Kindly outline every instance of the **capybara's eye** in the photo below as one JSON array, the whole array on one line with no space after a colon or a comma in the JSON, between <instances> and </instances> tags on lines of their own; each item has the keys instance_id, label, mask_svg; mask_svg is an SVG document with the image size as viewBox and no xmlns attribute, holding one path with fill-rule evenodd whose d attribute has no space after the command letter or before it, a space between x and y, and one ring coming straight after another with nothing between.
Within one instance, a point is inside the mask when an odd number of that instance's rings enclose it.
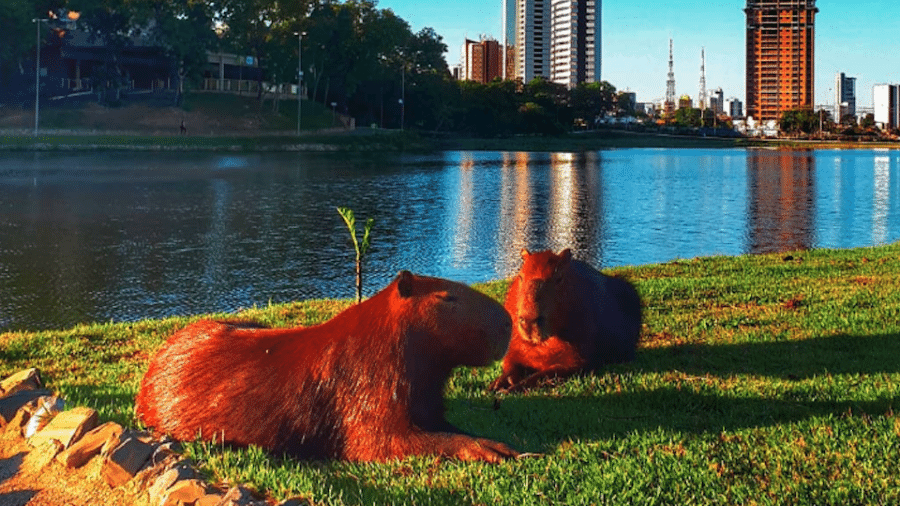
<instances>
[{"instance_id":1,"label":"capybara's eye","mask_svg":"<svg viewBox=\"0 0 900 506\"><path fill-rule=\"evenodd\" d=\"M444 302L453 302L457 301L457 297L448 293L444 292L440 293L435 293L434 296L438 299Z\"/></svg>"}]
</instances>

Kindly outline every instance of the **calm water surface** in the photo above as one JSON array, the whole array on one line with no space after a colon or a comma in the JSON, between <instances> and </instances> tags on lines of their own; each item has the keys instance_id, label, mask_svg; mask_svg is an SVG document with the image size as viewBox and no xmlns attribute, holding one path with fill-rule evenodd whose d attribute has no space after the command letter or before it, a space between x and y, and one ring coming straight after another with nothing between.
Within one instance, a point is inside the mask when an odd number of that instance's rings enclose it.
<instances>
[{"instance_id":1,"label":"calm water surface","mask_svg":"<svg viewBox=\"0 0 900 506\"><path fill-rule=\"evenodd\" d=\"M627 149L580 154L552 153L448 152L426 155L374 155L271 154L251 155L126 153L0 155L0 329L61 328L88 321L128 321L174 315L213 312L306 298L353 296L354 256L347 231L334 207L350 206L361 220L372 216L376 221L366 277L368 295L381 288L401 269L473 283L506 277L517 271L520 249L573 248L576 256L602 267L643 264L707 255L770 252L819 247L851 247L900 241L900 151L813 151Z\"/></svg>"}]
</instances>

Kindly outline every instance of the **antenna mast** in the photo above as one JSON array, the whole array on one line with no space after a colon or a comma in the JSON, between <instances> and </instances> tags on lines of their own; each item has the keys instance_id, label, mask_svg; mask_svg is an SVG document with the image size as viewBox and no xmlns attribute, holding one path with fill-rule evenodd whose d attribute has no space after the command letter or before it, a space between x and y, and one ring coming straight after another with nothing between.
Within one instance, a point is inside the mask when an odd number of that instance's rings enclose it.
<instances>
[{"instance_id":1,"label":"antenna mast","mask_svg":"<svg viewBox=\"0 0 900 506\"><path fill-rule=\"evenodd\" d=\"M675 81L674 72L673 49L673 42L670 37L669 66L666 95L664 107L664 112L668 115L675 111Z\"/></svg>"},{"instance_id":2,"label":"antenna mast","mask_svg":"<svg viewBox=\"0 0 900 506\"><path fill-rule=\"evenodd\" d=\"M701 111L705 111L707 100L707 94L705 72L705 48L701 47L701 64L700 73L699 92L698 99L700 103L700 107Z\"/></svg>"}]
</instances>

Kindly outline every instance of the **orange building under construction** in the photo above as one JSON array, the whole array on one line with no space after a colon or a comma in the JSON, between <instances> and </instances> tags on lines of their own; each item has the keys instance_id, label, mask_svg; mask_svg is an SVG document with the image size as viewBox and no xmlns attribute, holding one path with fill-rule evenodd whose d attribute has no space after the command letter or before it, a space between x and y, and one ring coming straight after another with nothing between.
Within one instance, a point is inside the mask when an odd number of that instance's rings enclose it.
<instances>
[{"instance_id":1,"label":"orange building under construction","mask_svg":"<svg viewBox=\"0 0 900 506\"><path fill-rule=\"evenodd\" d=\"M746 57L746 114L759 121L778 120L784 111L805 108L812 109L814 102L814 18L818 10L815 5L815 0L747 0Z\"/></svg>"}]
</instances>

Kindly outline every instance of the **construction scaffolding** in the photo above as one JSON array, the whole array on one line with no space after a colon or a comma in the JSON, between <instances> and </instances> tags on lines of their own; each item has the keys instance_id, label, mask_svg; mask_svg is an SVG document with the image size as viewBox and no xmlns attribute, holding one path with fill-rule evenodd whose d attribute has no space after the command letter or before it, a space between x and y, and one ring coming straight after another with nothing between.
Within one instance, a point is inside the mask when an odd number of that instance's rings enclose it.
<instances>
[{"instance_id":1,"label":"construction scaffolding","mask_svg":"<svg viewBox=\"0 0 900 506\"><path fill-rule=\"evenodd\" d=\"M815 0L747 0L746 49L746 113L759 121L778 120L784 111L795 109L812 108L814 103L814 18L818 10L815 5Z\"/></svg>"}]
</instances>

